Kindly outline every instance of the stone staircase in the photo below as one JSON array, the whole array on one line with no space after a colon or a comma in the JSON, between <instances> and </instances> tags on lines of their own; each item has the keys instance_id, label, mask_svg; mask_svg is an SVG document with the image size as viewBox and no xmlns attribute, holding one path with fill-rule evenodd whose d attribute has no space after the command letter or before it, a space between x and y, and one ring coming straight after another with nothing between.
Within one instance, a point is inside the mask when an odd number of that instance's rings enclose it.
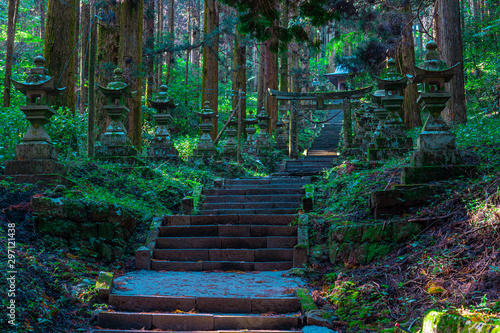
<instances>
[{"instance_id":1,"label":"stone staircase","mask_svg":"<svg viewBox=\"0 0 500 333\"><path fill-rule=\"evenodd\" d=\"M313 142L311 146L307 151L305 158L301 159L286 161L284 172L290 175L315 175L320 173L324 170L332 167L338 154L338 148L342 126L343 114L340 109L331 110L327 118L334 117L324 124L320 134Z\"/></svg>"},{"instance_id":2,"label":"stone staircase","mask_svg":"<svg viewBox=\"0 0 500 333\"><path fill-rule=\"evenodd\" d=\"M300 206L305 192L303 186L311 181L308 177L271 177L264 178L225 180L215 181L216 188L205 190L205 200L201 210L202 215L182 216L165 216L157 232L157 238L149 248L141 248L136 253L136 266L144 269L134 271L114 280L114 288L108 299L112 311L99 312L97 333L197 331L283 333L299 330L304 324L299 301L293 290L306 285L301 279L289 276L286 271L293 267L301 267L307 259L306 250L298 245L298 226L289 225L296 219L295 213Z\"/></svg>"}]
</instances>

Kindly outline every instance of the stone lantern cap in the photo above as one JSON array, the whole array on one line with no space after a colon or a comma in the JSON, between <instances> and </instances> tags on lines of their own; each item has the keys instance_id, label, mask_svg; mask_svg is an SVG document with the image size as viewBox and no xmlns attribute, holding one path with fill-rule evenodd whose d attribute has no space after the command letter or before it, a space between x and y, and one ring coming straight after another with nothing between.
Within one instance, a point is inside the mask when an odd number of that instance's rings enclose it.
<instances>
[{"instance_id":1,"label":"stone lantern cap","mask_svg":"<svg viewBox=\"0 0 500 333\"><path fill-rule=\"evenodd\" d=\"M177 107L172 98L169 97L168 93L168 89L167 85L161 85L159 89L160 91L156 100L148 100L148 104L152 107L156 109L159 113L163 113L164 109L168 111Z\"/></svg>"},{"instance_id":2,"label":"stone lantern cap","mask_svg":"<svg viewBox=\"0 0 500 333\"><path fill-rule=\"evenodd\" d=\"M124 82L123 71L119 68L115 68L113 81L108 83L107 87L105 87L98 85L98 87L102 94L108 98L109 104L116 104L116 101L119 100L122 102L124 97L133 97L133 95L130 91L129 85Z\"/></svg>"},{"instance_id":3,"label":"stone lantern cap","mask_svg":"<svg viewBox=\"0 0 500 333\"><path fill-rule=\"evenodd\" d=\"M16 89L26 95L28 104L46 103L46 95L57 95L67 88L56 88L53 78L48 75L48 70L44 67L46 60L41 56L36 56L34 60L35 67L30 69L30 73L24 81L18 81L11 79L13 84ZM41 98L41 102L37 100Z\"/></svg>"},{"instance_id":4,"label":"stone lantern cap","mask_svg":"<svg viewBox=\"0 0 500 333\"><path fill-rule=\"evenodd\" d=\"M262 107L260 112L257 116L257 119L262 120L266 120L270 118L266 111L264 107Z\"/></svg>"},{"instance_id":5,"label":"stone lantern cap","mask_svg":"<svg viewBox=\"0 0 500 333\"><path fill-rule=\"evenodd\" d=\"M381 104L382 100L382 99L385 95L385 91L383 90L377 90L373 93L369 93L370 96L373 102L377 104Z\"/></svg>"},{"instance_id":6,"label":"stone lantern cap","mask_svg":"<svg viewBox=\"0 0 500 333\"><path fill-rule=\"evenodd\" d=\"M386 93L390 91L396 91L400 92L405 88L408 82L408 78L404 76L397 71L396 65L396 61L391 57L387 62L387 69L385 73L380 77L375 77L377 81L377 87L380 89L385 91Z\"/></svg>"},{"instance_id":7,"label":"stone lantern cap","mask_svg":"<svg viewBox=\"0 0 500 333\"><path fill-rule=\"evenodd\" d=\"M246 120L243 121L248 125L254 125L258 123L258 119L254 117L252 110L249 110Z\"/></svg>"},{"instance_id":8,"label":"stone lantern cap","mask_svg":"<svg viewBox=\"0 0 500 333\"><path fill-rule=\"evenodd\" d=\"M194 113L201 117L211 117L215 115L215 112L211 109L209 101L205 101L205 104L203 110L202 108L200 112L196 112Z\"/></svg>"},{"instance_id":9,"label":"stone lantern cap","mask_svg":"<svg viewBox=\"0 0 500 333\"><path fill-rule=\"evenodd\" d=\"M459 64L459 62L453 66L448 68L445 62L440 59L440 56L437 50L437 43L433 41L429 41L426 45L427 52L425 56L425 61L419 66L414 65L415 75L407 75L412 83L427 83L424 81L435 80L442 81L445 83L450 81L454 75L456 68ZM441 91L445 87L440 87L439 87Z\"/></svg>"}]
</instances>

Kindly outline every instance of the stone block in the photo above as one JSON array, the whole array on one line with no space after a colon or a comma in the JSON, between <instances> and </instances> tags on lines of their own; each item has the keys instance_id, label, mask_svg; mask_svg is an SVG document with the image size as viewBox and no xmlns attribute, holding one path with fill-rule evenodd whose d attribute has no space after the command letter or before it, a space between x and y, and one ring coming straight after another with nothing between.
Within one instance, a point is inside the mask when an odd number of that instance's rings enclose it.
<instances>
[{"instance_id":1,"label":"stone block","mask_svg":"<svg viewBox=\"0 0 500 333\"><path fill-rule=\"evenodd\" d=\"M450 166L433 166L411 167L404 167L401 177L402 177L402 184L419 184L438 181L446 180L459 177L473 178L477 176L477 166L467 165L452 165Z\"/></svg>"},{"instance_id":2,"label":"stone block","mask_svg":"<svg viewBox=\"0 0 500 333\"><path fill-rule=\"evenodd\" d=\"M163 225L166 226L186 225L190 225L191 223L191 216L173 215L169 215L171 216L164 216L163 219Z\"/></svg>"},{"instance_id":3,"label":"stone block","mask_svg":"<svg viewBox=\"0 0 500 333\"><path fill-rule=\"evenodd\" d=\"M16 145L15 149L15 153L16 159L21 161L30 160L46 159L51 160L57 160L58 156L57 151L55 147L49 144L45 143L33 143L29 144L22 144Z\"/></svg>"},{"instance_id":4,"label":"stone block","mask_svg":"<svg viewBox=\"0 0 500 333\"><path fill-rule=\"evenodd\" d=\"M64 165L60 163L53 160L46 159L46 160L41 159L39 160L25 160L21 161L17 160L5 162L5 175L49 175L54 174L63 175L66 173L66 169Z\"/></svg>"},{"instance_id":5,"label":"stone block","mask_svg":"<svg viewBox=\"0 0 500 333\"><path fill-rule=\"evenodd\" d=\"M181 210L183 215L192 215L194 210L194 199L191 197L186 197L182 199L181 204Z\"/></svg>"},{"instance_id":6,"label":"stone block","mask_svg":"<svg viewBox=\"0 0 500 333\"><path fill-rule=\"evenodd\" d=\"M459 151L455 150L417 150L413 152L410 161L410 165L414 167L429 166L439 166L454 165L461 164L463 159Z\"/></svg>"},{"instance_id":7,"label":"stone block","mask_svg":"<svg viewBox=\"0 0 500 333\"><path fill-rule=\"evenodd\" d=\"M33 197L31 200L31 206L33 213L42 216L57 218L67 218L67 216L64 203L61 198L37 197Z\"/></svg>"},{"instance_id":8,"label":"stone block","mask_svg":"<svg viewBox=\"0 0 500 333\"><path fill-rule=\"evenodd\" d=\"M432 132L424 133L426 132L421 133L417 139L417 150L454 150L456 147L455 138L456 138L455 134L447 132L441 131L443 132Z\"/></svg>"},{"instance_id":9,"label":"stone block","mask_svg":"<svg viewBox=\"0 0 500 333\"><path fill-rule=\"evenodd\" d=\"M227 330L231 329L244 330L289 330L299 327L299 317L287 316L270 317L258 316L247 316L225 315L214 315L215 325L214 330Z\"/></svg>"},{"instance_id":10,"label":"stone block","mask_svg":"<svg viewBox=\"0 0 500 333\"><path fill-rule=\"evenodd\" d=\"M250 313L252 308L252 303L251 299L247 298L241 298L219 297L196 297L196 310L207 313Z\"/></svg>"},{"instance_id":11,"label":"stone block","mask_svg":"<svg viewBox=\"0 0 500 333\"><path fill-rule=\"evenodd\" d=\"M152 314L152 322L153 326L157 329L169 331L214 331L214 316L209 314Z\"/></svg>"},{"instance_id":12,"label":"stone block","mask_svg":"<svg viewBox=\"0 0 500 333\"><path fill-rule=\"evenodd\" d=\"M147 247L143 246L140 247L140 248L135 251L136 269L143 270L150 270L151 268L151 252Z\"/></svg>"},{"instance_id":13,"label":"stone block","mask_svg":"<svg viewBox=\"0 0 500 333\"><path fill-rule=\"evenodd\" d=\"M307 265L308 253L308 249L306 245L302 244L299 244L294 247L293 254L293 267L296 268L303 268L306 263Z\"/></svg>"},{"instance_id":14,"label":"stone block","mask_svg":"<svg viewBox=\"0 0 500 333\"><path fill-rule=\"evenodd\" d=\"M408 154L411 150L412 149L402 148L371 148L369 149L368 150L368 160L371 161L381 161L386 160L392 158L398 158L403 157Z\"/></svg>"},{"instance_id":15,"label":"stone block","mask_svg":"<svg viewBox=\"0 0 500 333\"><path fill-rule=\"evenodd\" d=\"M242 249L209 249L209 261L239 261L254 262L254 250Z\"/></svg>"},{"instance_id":16,"label":"stone block","mask_svg":"<svg viewBox=\"0 0 500 333\"><path fill-rule=\"evenodd\" d=\"M257 271L283 271L288 270L293 268L293 262L291 261L275 261L271 262L255 262L254 265L254 270Z\"/></svg>"},{"instance_id":17,"label":"stone block","mask_svg":"<svg viewBox=\"0 0 500 333\"><path fill-rule=\"evenodd\" d=\"M294 297L272 298L256 298L251 299L252 308L251 306L251 313L266 313L270 312L281 313L291 313L295 312L300 311L300 304L299 299Z\"/></svg>"},{"instance_id":18,"label":"stone block","mask_svg":"<svg viewBox=\"0 0 500 333\"><path fill-rule=\"evenodd\" d=\"M413 149L413 141L411 138L405 137L377 137L379 138L375 138L375 146L381 149L386 148L407 149L409 150Z\"/></svg>"},{"instance_id":19,"label":"stone block","mask_svg":"<svg viewBox=\"0 0 500 333\"><path fill-rule=\"evenodd\" d=\"M124 330L135 329L144 329L148 330L151 329L152 321L152 315L145 313L114 312L99 312L98 317L98 326L103 327L114 329L120 329Z\"/></svg>"},{"instance_id":20,"label":"stone block","mask_svg":"<svg viewBox=\"0 0 500 333\"><path fill-rule=\"evenodd\" d=\"M297 243L297 238L295 237L279 236L271 236L267 237L267 248L293 248Z\"/></svg>"},{"instance_id":21,"label":"stone block","mask_svg":"<svg viewBox=\"0 0 500 333\"><path fill-rule=\"evenodd\" d=\"M109 305L113 306L122 311L146 312L163 311L174 311L179 310L187 312L195 308L196 300L194 297L185 297L155 296L121 295L115 294L111 294L109 298Z\"/></svg>"},{"instance_id":22,"label":"stone block","mask_svg":"<svg viewBox=\"0 0 500 333\"><path fill-rule=\"evenodd\" d=\"M311 197L304 197L302 200L302 206L305 212L309 212L313 210L313 198Z\"/></svg>"},{"instance_id":23,"label":"stone block","mask_svg":"<svg viewBox=\"0 0 500 333\"><path fill-rule=\"evenodd\" d=\"M253 234L253 230L254 226L244 225L219 225L218 228L218 235L222 237L240 237L261 236L259 235L255 235Z\"/></svg>"},{"instance_id":24,"label":"stone block","mask_svg":"<svg viewBox=\"0 0 500 333\"><path fill-rule=\"evenodd\" d=\"M113 285L113 273L111 272L106 272L100 271L102 272L99 272L98 278L96 282L95 288L97 292L97 297L102 300L108 300L109 296L112 291Z\"/></svg>"}]
</instances>

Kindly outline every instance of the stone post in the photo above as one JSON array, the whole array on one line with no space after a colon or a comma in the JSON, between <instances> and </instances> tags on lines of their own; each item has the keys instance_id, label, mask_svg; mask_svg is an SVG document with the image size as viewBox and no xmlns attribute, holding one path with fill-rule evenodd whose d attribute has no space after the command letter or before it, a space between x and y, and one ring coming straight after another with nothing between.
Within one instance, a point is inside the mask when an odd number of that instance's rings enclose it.
<instances>
[{"instance_id":1,"label":"stone post","mask_svg":"<svg viewBox=\"0 0 500 333\"><path fill-rule=\"evenodd\" d=\"M270 118L266 111L264 107L262 107L261 112L257 115L257 119L260 121L258 125L260 129L259 135L257 137L256 142L256 146L259 151L265 150L270 148L270 145L268 131L268 122Z\"/></svg>"},{"instance_id":2,"label":"stone post","mask_svg":"<svg viewBox=\"0 0 500 333\"><path fill-rule=\"evenodd\" d=\"M198 142L197 147L194 151L194 155L200 157L214 157L216 152L213 141L210 134L214 126L212 121L214 117L217 117L214 112L210 107L210 102L206 100L204 108L201 111L196 113L200 117L201 121L200 125L201 135Z\"/></svg>"},{"instance_id":3,"label":"stone post","mask_svg":"<svg viewBox=\"0 0 500 333\"><path fill-rule=\"evenodd\" d=\"M256 132L256 130L255 126L258 122L258 119L255 118L253 114L252 110L249 110L246 120L244 122L247 126L246 128L247 138L244 145L244 152L251 155L255 155L257 152L256 146L256 142L254 136Z\"/></svg>"}]
</instances>

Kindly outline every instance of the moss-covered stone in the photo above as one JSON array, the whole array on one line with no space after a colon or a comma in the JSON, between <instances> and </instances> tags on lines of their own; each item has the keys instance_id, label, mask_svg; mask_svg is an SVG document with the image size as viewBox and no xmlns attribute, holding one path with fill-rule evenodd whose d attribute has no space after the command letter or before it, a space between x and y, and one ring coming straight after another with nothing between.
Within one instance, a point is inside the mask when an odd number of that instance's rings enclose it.
<instances>
[{"instance_id":1,"label":"moss-covered stone","mask_svg":"<svg viewBox=\"0 0 500 333\"><path fill-rule=\"evenodd\" d=\"M301 288L297 288L295 292L296 296L299 298L302 312L305 313L309 311L316 310L317 310L317 308L310 293L308 289Z\"/></svg>"},{"instance_id":2,"label":"moss-covered stone","mask_svg":"<svg viewBox=\"0 0 500 333\"><path fill-rule=\"evenodd\" d=\"M440 311L431 311L423 318L422 333L477 333L496 333L500 332L500 325L494 325L482 322L474 322L464 317Z\"/></svg>"}]
</instances>

